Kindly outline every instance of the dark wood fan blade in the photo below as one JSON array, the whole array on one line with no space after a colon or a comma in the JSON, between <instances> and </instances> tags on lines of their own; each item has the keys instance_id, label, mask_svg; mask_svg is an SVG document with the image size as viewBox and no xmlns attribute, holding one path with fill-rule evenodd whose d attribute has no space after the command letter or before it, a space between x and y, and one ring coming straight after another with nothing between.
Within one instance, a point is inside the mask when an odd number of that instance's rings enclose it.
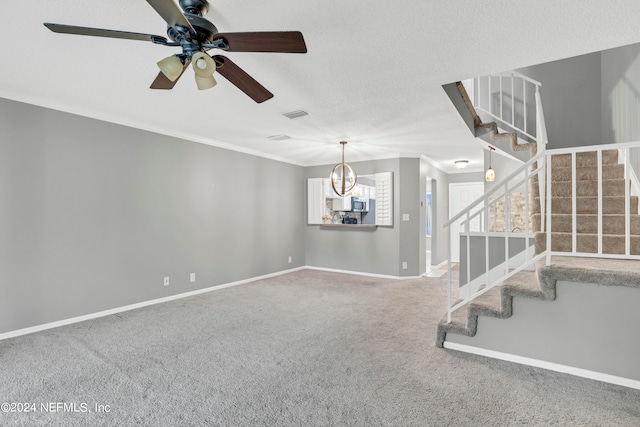
<instances>
[{"instance_id":1,"label":"dark wood fan blade","mask_svg":"<svg viewBox=\"0 0 640 427\"><path fill-rule=\"evenodd\" d=\"M150 86L151 89L170 90L174 87L184 72L190 64L190 59L186 59L182 72L175 81L172 81L165 76L162 72L159 72L157 76Z\"/></svg>"},{"instance_id":2,"label":"dark wood fan blade","mask_svg":"<svg viewBox=\"0 0 640 427\"><path fill-rule=\"evenodd\" d=\"M226 57L219 55L213 56L213 58L218 65L216 71L218 72L230 82L250 97L256 102L261 103L273 97L273 94L270 92L238 66Z\"/></svg>"},{"instance_id":3,"label":"dark wood fan blade","mask_svg":"<svg viewBox=\"0 0 640 427\"><path fill-rule=\"evenodd\" d=\"M307 48L302 33L298 31L289 31L287 32L252 32L220 33L216 34L215 39L223 38L228 46L227 51L236 52L270 52L293 53L307 53Z\"/></svg>"},{"instance_id":4,"label":"dark wood fan blade","mask_svg":"<svg viewBox=\"0 0 640 427\"><path fill-rule=\"evenodd\" d=\"M50 23L44 23L45 26L52 31L58 33L92 36L126 39L146 41L153 41L154 38L160 40L162 39L167 40L164 37L150 34L137 33L120 31L104 29L85 27L67 25Z\"/></svg>"},{"instance_id":5,"label":"dark wood fan blade","mask_svg":"<svg viewBox=\"0 0 640 427\"><path fill-rule=\"evenodd\" d=\"M178 25L188 29L191 34L195 35L196 31L175 2L174 0L146 0L166 22L171 27Z\"/></svg>"}]
</instances>

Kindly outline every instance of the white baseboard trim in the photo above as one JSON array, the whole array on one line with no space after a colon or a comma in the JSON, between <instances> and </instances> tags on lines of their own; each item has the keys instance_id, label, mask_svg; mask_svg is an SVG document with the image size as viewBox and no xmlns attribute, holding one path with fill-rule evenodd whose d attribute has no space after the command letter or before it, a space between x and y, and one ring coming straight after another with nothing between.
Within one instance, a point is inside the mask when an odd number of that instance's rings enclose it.
<instances>
[{"instance_id":1,"label":"white baseboard trim","mask_svg":"<svg viewBox=\"0 0 640 427\"><path fill-rule=\"evenodd\" d=\"M172 301L197 295L213 291L219 290L281 275L305 269L304 266L255 277L201 289L160 298L102 311L44 324L8 332L0 334L0 341L6 339L38 332L45 330L107 316L148 306Z\"/></svg>"},{"instance_id":2,"label":"white baseboard trim","mask_svg":"<svg viewBox=\"0 0 640 427\"><path fill-rule=\"evenodd\" d=\"M443 268L448 265L448 260L445 260L443 261L437 265L431 265L431 269L436 270L442 268Z\"/></svg>"},{"instance_id":3,"label":"white baseboard trim","mask_svg":"<svg viewBox=\"0 0 640 427\"><path fill-rule=\"evenodd\" d=\"M444 348L487 357L540 368L594 380L613 384L640 390L640 381L584 369L525 357L466 345L462 344L445 341Z\"/></svg>"},{"instance_id":4,"label":"white baseboard trim","mask_svg":"<svg viewBox=\"0 0 640 427\"><path fill-rule=\"evenodd\" d=\"M323 267L311 266L305 266L306 269L322 271L332 272L355 275L365 276L379 278L399 280L418 279L423 276L398 276L377 274L371 273L346 270L327 268Z\"/></svg>"}]
</instances>

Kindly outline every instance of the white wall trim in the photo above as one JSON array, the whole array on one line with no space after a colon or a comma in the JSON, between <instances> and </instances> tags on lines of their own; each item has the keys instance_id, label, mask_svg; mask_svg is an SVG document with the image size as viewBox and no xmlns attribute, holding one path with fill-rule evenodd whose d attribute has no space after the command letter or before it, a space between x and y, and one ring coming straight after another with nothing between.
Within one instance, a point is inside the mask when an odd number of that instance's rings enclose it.
<instances>
[{"instance_id":1,"label":"white wall trim","mask_svg":"<svg viewBox=\"0 0 640 427\"><path fill-rule=\"evenodd\" d=\"M379 278L399 280L418 279L423 276L399 276L376 274L372 273L344 270L328 268L312 266L305 266L307 269L339 273L372 277Z\"/></svg>"},{"instance_id":2,"label":"white wall trim","mask_svg":"<svg viewBox=\"0 0 640 427\"><path fill-rule=\"evenodd\" d=\"M198 136L190 133L148 124L142 121L131 119L84 108L79 108L58 102L43 99L39 97L18 95L4 91L0 91L0 97L53 110L89 118L115 124L172 137L237 152L304 167L305 166L294 162L287 158L248 148Z\"/></svg>"},{"instance_id":3,"label":"white wall trim","mask_svg":"<svg viewBox=\"0 0 640 427\"><path fill-rule=\"evenodd\" d=\"M440 263L436 265L433 265L432 263L431 268L433 269L437 269L444 268L448 263L448 259L446 259Z\"/></svg>"},{"instance_id":4,"label":"white wall trim","mask_svg":"<svg viewBox=\"0 0 640 427\"><path fill-rule=\"evenodd\" d=\"M255 277L219 285L160 298L111 309L85 315L39 325L8 332L0 334L0 341L2 340L29 334L62 326L94 319L157 304L168 302L222 289L240 285L297 271L305 269L305 267L299 267Z\"/></svg>"},{"instance_id":5,"label":"white wall trim","mask_svg":"<svg viewBox=\"0 0 640 427\"><path fill-rule=\"evenodd\" d=\"M584 369L525 357L461 344L445 341L444 348L483 356L487 357L540 368L590 379L636 389L640 390L640 381L599 372L592 371Z\"/></svg>"}]
</instances>

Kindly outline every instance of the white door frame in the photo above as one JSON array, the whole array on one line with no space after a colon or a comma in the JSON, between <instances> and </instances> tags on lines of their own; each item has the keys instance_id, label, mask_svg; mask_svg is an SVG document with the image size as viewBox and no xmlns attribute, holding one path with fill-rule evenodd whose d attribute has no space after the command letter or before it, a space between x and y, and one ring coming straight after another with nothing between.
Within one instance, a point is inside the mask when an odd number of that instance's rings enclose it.
<instances>
[{"instance_id":1,"label":"white door frame","mask_svg":"<svg viewBox=\"0 0 640 427\"><path fill-rule=\"evenodd\" d=\"M477 182L449 183L449 218L451 218L463 210L470 204L484 194L484 182L481 181ZM451 256L451 262L459 262L459 255L460 245L459 233L460 223L464 220L462 218L451 224L451 233L446 238L452 237L450 258ZM464 191L468 192L467 202L459 203L460 196ZM471 231L479 231L479 224L471 224ZM482 209L481 205L478 209Z\"/></svg>"}]
</instances>

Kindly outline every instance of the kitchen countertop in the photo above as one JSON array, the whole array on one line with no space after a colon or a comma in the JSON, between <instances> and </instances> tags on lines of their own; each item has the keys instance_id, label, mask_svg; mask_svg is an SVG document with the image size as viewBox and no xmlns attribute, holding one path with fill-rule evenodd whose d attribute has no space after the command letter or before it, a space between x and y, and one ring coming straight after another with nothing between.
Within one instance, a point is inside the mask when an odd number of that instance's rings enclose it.
<instances>
[{"instance_id":1,"label":"kitchen countertop","mask_svg":"<svg viewBox=\"0 0 640 427\"><path fill-rule=\"evenodd\" d=\"M377 225L373 224L319 224L323 227L333 227L344 228L342 227L349 228L377 228Z\"/></svg>"}]
</instances>

